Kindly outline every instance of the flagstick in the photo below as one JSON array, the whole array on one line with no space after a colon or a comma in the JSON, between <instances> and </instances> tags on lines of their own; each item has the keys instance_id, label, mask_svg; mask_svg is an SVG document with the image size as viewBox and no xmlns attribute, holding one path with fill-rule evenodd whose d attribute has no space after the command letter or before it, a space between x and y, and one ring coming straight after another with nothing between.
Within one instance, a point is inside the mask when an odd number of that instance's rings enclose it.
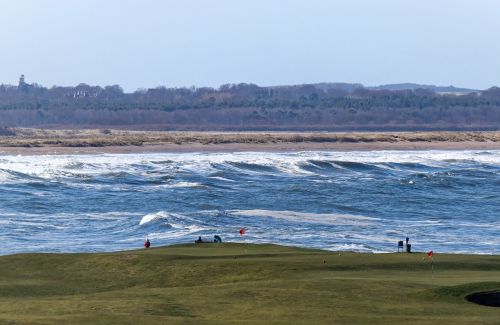
<instances>
[{"instance_id":1,"label":"flagstick","mask_svg":"<svg viewBox=\"0 0 500 325\"><path fill-rule=\"evenodd\" d=\"M431 278L431 283L433 287L434 285L434 260L431 256L431 268L432 272L431 270L432 275Z\"/></svg>"},{"instance_id":2,"label":"flagstick","mask_svg":"<svg viewBox=\"0 0 500 325\"><path fill-rule=\"evenodd\" d=\"M431 262L431 284L433 287L434 283L434 269L433 252L432 250L427 253L428 258L430 258Z\"/></svg>"}]
</instances>

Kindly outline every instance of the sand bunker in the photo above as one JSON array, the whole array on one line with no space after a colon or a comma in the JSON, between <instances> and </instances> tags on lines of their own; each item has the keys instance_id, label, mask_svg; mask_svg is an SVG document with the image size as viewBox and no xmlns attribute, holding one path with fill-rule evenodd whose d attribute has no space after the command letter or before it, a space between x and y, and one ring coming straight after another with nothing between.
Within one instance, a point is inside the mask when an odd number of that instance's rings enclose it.
<instances>
[{"instance_id":1,"label":"sand bunker","mask_svg":"<svg viewBox=\"0 0 500 325\"><path fill-rule=\"evenodd\" d=\"M484 292L474 293L467 296L466 295L466 299L470 302L472 302L481 305L493 307L500 307L500 291L495 291L491 292Z\"/></svg>"}]
</instances>

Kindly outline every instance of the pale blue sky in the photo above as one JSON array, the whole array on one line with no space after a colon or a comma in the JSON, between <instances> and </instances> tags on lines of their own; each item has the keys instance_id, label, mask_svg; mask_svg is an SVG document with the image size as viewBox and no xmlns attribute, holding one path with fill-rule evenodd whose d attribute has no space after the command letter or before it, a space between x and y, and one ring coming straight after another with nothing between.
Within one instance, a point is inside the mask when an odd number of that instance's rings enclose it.
<instances>
[{"instance_id":1,"label":"pale blue sky","mask_svg":"<svg viewBox=\"0 0 500 325\"><path fill-rule=\"evenodd\" d=\"M58 85L75 85L81 82L100 85L119 84L129 91L142 87L169 86L216 86L226 83L249 82L265 85L293 84L334 81L359 82L368 85L409 82L484 88L500 84L500 0L490 0L220 0L0 0L0 83L16 83L20 73L26 74L28 82L37 82L47 86Z\"/></svg>"}]
</instances>

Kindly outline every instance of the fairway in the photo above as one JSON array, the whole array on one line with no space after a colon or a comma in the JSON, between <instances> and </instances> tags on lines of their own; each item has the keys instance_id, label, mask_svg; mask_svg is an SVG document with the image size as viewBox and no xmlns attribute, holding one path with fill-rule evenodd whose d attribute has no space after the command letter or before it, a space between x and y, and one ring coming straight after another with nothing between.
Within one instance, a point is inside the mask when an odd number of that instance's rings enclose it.
<instances>
[{"instance_id":1,"label":"fairway","mask_svg":"<svg viewBox=\"0 0 500 325\"><path fill-rule=\"evenodd\" d=\"M465 300L466 295L479 291L500 290L500 256L434 254L434 275L431 272L431 263L424 253L400 254L365 254L345 252L331 252L270 245L236 244L221 244L181 245L125 252L84 254L19 254L0 257L0 324L263 324L500 324L500 308L479 306Z\"/></svg>"}]
</instances>

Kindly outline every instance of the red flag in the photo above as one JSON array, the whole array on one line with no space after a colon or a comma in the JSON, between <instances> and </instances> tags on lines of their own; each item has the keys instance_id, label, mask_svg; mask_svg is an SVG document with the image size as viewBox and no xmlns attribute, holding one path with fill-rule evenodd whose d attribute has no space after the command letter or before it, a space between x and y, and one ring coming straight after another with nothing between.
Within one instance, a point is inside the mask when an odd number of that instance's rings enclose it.
<instances>
[{"instance_id":1,"label":"red flag","mask_svg":"<svg viewBox=\"0 0 500 325\"><path fill-rule=\"evenodd\" d=\"M241 228L239 232L241 236L242 234L242 237L245 233L245 229L243 228Z\"/></svg>"},{"instance_id":2,"label":"red flag","mask_svg":"<svg viewBox=\"0 0 500 325\"><path fill-rule=\"evenodd\" d=\"M433 251L429 251L427 254L429 258L432 258L433 256Z\"/></svg>"}]
</instances>

